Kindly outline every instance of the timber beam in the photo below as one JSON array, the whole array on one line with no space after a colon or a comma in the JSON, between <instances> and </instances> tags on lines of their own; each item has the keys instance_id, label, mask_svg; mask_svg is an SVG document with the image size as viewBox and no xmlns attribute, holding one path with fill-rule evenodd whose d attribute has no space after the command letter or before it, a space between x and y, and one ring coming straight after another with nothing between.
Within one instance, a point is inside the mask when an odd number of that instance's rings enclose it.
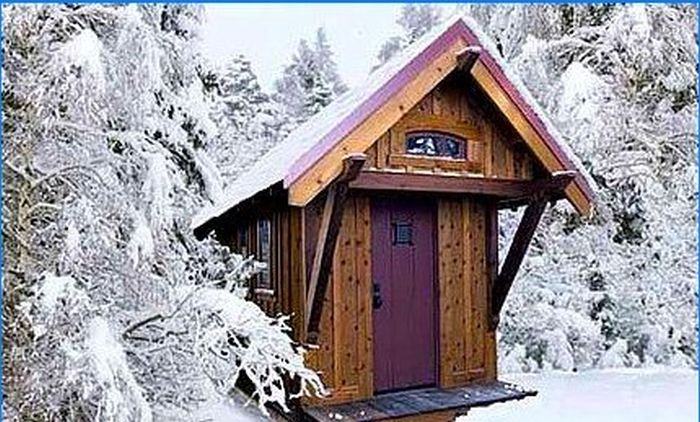
<instances>
[{"instance_id":1,"label":"timber beam","mask_svg":"<svg viewBox=\"0 0 700 422\"><path fill-rule=\"evenodd\" d=\"M349 183L357 178L366 160L366 154L352 154L345 157L343 161L343 169L340 175L328 188L316 246L307 295L305 316L306 338L307 343L317 344L319 335L319 326L322 313L323 303L326 293L333 261L333 257L342 222L343 211L349 189Z\"/></svg>"},{"instance_id":2,"label":"timber beam","mask_svg":"<svg viewBox=\"0 0 700 422\"><path fill-rule=\"evenodd\" d=\"M350 188L364 190L397 191L480 195L494 197L497 201L499 208L511 207L527 204L533 197L546 196L555 199L557 195L561 195L563 191L575 177L576 172L567 171L555 173L547 179L527 180L503 179L479 177L466 177L435 174L387 172L377 171L362 171L355 180L350 183Z\"/></svg>"},{"instance_id":3,"label":"timber beam","mask_svg":"<svg viewBox=\"0 0 700 422\"><path fill-rule=\"evenodd\" d=\"M501 268L492 284L490 302L490 327L493 331L498 325L501 311L516 275L524 258L548 202L563 198L563 192L574 179L576 172L565 171L553 174L550 178L537 181L532 190L527 197L517 198L518 201L526 200L528 203L512 241L504 262ZM512 204L517 204L515 200L510 200Z\"/></svg>"},{"instance_id":4,"label":"timber beam","mask_svg":"<svg viewBox=\"0 0 700 422\"><path fill-rule=\"evenodd\" d=\"M519 196L529 188L531 181L497 179L479 177L465 177L423 173L405 173L378 171L362 171L355 181L350 183L350 188L364 190L397 191L424 192L485 195L506 198Z\"/></svg>"},{"instance_id":5,"label":"timber beam","mask_svg":"<svg viewBox=\"0 0 700 422\"><path fill-rule=\"evenodd\" d=\"M553 201L565 198L565 190L575 178L577 172L573 171L554 172L551 177L544 179L539 179L534 181L521 193L503 200L499 202L499 208L516 208L520 206L527 205L534 198L546 197Z\"/></svg>"},{"instance_id":6,"label":"timber beam","mask_svg":"<svg viewBox=\"0 0 700 422\"><path fill-rule=\"evenodd\" d=\"M490 328L495 329L498 325L500 312L532 239L549 199L542 197L535 200L528 205L525 211L511 243L509 251L492 287L491 298L491 307L490 311L491 315Z\"/></svg>"},{"instance_id":7,"label":"timber beam","mask_svg":"<svg viewBox=\"0 0 700 422\"><path fill-rule=\"evenodd\" d=\"M458 70L466 73L470 73L472 68L478 59L483 49L479 46L469 46L457 53L457 68Z\"/></svg>"}]
</instances>

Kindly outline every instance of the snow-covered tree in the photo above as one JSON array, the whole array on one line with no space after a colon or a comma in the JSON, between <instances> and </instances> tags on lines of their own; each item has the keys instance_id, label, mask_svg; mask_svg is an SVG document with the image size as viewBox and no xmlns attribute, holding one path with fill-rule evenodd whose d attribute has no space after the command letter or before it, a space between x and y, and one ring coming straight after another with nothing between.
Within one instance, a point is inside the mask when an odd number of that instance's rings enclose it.
<instances>
[{"instance_id":1,"label":"snow-covered tree","mask_svg":"<svg viewBox=\"0 0 700 422\"><path fill-rule=\"evenodd\" d=\"M546 108L598 184L597 214L589 221L582 221L567 205L558 205L546 214L504 311L500 331L501 350L510 370L549 368L572 369L594 366L667 364L694 365L696 354L696 272L697 136L696 7L685 5L468 5L466 11L480 21L542 105ZM504 215L503 251L517 223L515 216Z\"/></svg>"},{"instance_id":2,"label":"snow-covered tree","mask_svg":"<svg viewBox=\"0 0 700 422\"><path fill-rule=\"evenodd\" d=\"M284 138L291 128L285 108L263 91L248 59L241 55L236 55L226 62L222 68L211 72L211 86L215 105L211 117L216 123L217 131L207 149L211 156L215 157L224 180L231 180L253 162L278 142Z\"/></svg>"},{"instance_id":3,"label":"snow-covered tree","mask_svg":"<svg viewBox=\"0 0 700 422\"><path fill-rule=\"evenodd\" d=\"M282 76L275 84L275 96L280 103L284 105L288 113L296 123L301 123L330 103L333 99L347 90L338 73L331 48L323 28L318 28L316 38L311 46L307 40L301 40L297 49L292 58L291 63L284 68Z\"/></svg>"},{"instance_id":4,"label":"snow-covered tree","mask_svg":"<svg viewBox=\"0 0 700 422\"><path fill-rule=\"evenodd\" d=\"M303 367L303 351L289 341L285 320L264 317L257 307L241 299L236 290L254 268L251 262L209 242L195 242L190 229L191 214L221 193L220 176L207 152L216 129L210 119L212 108L207 96L209 78L202 74L197 35L203 9L184 5L12 5L3 7L3 124L4 356L5 416L10 420L96 420L115 421L186 418L188 411L216 395L226 395L242 373L254 383L260 406L273 401L284 406L283 376L300 379L302 392L321 389L317 375Z\"/></svg>"},{"instance_id":5,"label":"snow-covered tree","mask_svg":"<svg viewBox=\"0 0 700 422\"><path fill-rule=\"evenodd\" d=\"M410 3L402 6L400 16L396 21L402 28L403 34L388 39L381 47L377 57L379 63L375 68L380 66L388 61L397 53L429 31L442 21L442 10L440 6L428 3L423 4L415 3Z\"/></svg>"}]
</instances>

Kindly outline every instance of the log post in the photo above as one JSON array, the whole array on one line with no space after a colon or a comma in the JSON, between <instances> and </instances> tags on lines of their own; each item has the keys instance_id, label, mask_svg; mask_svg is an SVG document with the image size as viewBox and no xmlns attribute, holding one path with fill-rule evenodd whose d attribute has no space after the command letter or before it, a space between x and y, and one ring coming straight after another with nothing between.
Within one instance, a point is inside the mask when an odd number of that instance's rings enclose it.
<instances>
[{"instance_id":1,"label":"log post","mask_svg":"<svg viewBox=\"0 0 700 422\"><path fill-rule=\"evenodd\" d=\"M306 343L317 344L319 335L318 330L322 313L323 303L327 289L336 245L342 222L343 211L349 188L349 183L358 176L366 160L366 154L353 154L344 158L343 165L343 170L341 174L328 189L319 231L307 295L305 316L306 336Z\"/></svg>"},{"instance_id":2,"label":"log post","mask_svg":"<svg viewBox=\"0 0 700 422\"><path fill-rule=\"evenodd\" d=\"M494 329L498 326L500 312L517 273L528 248L537 226L546 207L548 201L547 197L542 196L532 201L527 207L520 222L511 244L507 255L493 287L491 302L491 328Z\"/></svg>"},{"instance_id":3,"label":"log post","mask_svg":"<svg viewBox=\"0 0 700 422\"><path fill-rule=\"evenodd\" d=\"M490 308L490 326L492 330L497 328L501 310L537 227L548 202L558 199L566 188L575 179L576 171L562 171L553 173L550 178L539 180L531 184L521 198L511 198L506 201L502 201L499 205L516 205L520 201L527 200L528 204L511 243L508 253L491 289ZM497 228L490 227L488 230L497 232ZM497 256L497 242L496 244L496 258ZM490 243L489 248L494 248Z\"/></svg>"}]
</instances>

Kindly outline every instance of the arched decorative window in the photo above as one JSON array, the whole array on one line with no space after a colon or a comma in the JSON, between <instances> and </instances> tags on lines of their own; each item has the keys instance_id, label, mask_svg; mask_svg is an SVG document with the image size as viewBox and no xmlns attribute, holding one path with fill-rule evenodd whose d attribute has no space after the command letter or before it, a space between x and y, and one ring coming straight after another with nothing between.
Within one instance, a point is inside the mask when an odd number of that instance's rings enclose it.
<instances>
[{"instance_id":1,"label":"arched decorative window","mask_svg":"<svg viewBox=\"0 0 700 422\"><path fill-rule=\"evenodd\" d=\"M482 136L478 128L468 123L463 122L453 117L422 114L410 114L403 118L389 130L387 136L379 140L377 148L377 161L381 169L383 159L390 168L401 168L409 171L418 170L464 173L482 173L483 149Z\"/></svg>"},{"instance_id":2,"label":"arched decorative window","mask_svg":"<svg viewBox=\"0 0 700 422\"><path fill-rule=\"evenodd\" d=\"M453 135L435 131L420 131L416 132L410 132L406 134L405 144L406 150L406 154L457 159L466 159L467 155L467 144L466 140L460 137Z\"/></svg>"}]
</instances>

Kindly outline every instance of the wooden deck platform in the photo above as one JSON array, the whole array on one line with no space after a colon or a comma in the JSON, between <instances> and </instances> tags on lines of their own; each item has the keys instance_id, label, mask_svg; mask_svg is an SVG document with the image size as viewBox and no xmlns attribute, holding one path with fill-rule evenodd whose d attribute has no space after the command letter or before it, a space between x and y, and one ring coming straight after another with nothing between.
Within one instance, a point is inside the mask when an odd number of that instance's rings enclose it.
<instances>
[{"instance_id":1,"label":"wooden deck platform","mask_svg":"<svg viewBox=\"0 0 700 422\"><path fill-rule=\"evenodd\" d=\"M467 386L453 389L427 388L403 391L378 395L373 399L338 405L310 407L304 409L306 419L318 422L336 422L340 420L345 421L364 422L403 418L438 412L451 411L461 411L465 413L469 408L478 407L511 400L519 400L526 397L536 395L537 391L529 391L515 385L498 381L483 383L477 383Z\"/></svg>"}]
</instances>

